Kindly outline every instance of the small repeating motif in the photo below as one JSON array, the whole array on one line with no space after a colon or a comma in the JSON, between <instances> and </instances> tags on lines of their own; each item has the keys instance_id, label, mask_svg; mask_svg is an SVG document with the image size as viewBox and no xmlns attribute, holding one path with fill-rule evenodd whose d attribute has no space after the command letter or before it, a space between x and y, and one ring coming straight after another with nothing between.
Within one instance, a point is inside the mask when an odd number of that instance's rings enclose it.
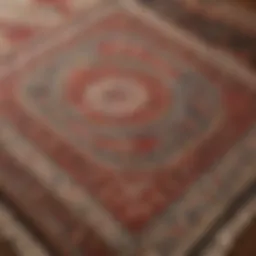
<instances>
[{"instance_id":1,"label":"small repeating motif","mask_svg":"<svg viewBox=\"0 0 256 256\"><path fill-rule=\"evenodd\" d=\"M29 142L10 125L5 122L1 122L0 133L2 135L1 140L5 149L25 166L28 166L29 174L36 178L40 183L52 193L57 195L58 199L74 212L75 215L84 223L88 224L100 234L104 238L107 243L120 250L124 251L128 254L134 252L134 240L126 230L98 203L77 183L53 162L50 161L36 146ZM106 197L113 198L110 187L109 190L105 189ZM19 178L15 187L19 188ZM30 161L32 155L33 157L34 161Z\"/></svg>"},{"instance_id":2,"label":"small repeating motif","mask_svg":"<svg viewBox=\"0 0 256 256\"><path fill-rule=\"evenodd\" d=\"M10 126L2 131L8 151L13 154L22 162L27 163L27 159L33 155L33 159L37 159L33 165L35 167L30 166L32 172L41 182L45 182L46 186L60 196L60 198L76 212L85 218L86 222L97 224L93 228L101 231L106 240L114 240L117 247L122 248L128 253L134 246L136 242L125 242L126 246L124 248L124 239L127 235L124 230L117 232L118 228L118 224L107 218L108 214L103 209L98 206L95 209L95 203L92 202L84 192L79 192L79 186L65 179L54 177L54 165L50 167L46 159L43 158L36 148L29 146L17 133L13 133L14 130ZM239 156L242 151L247 158L246 162L250 167L254 151L251 144L248 149L244 148L239 144L238 151L232 151L222 164L216 169L217 177L210 176L207 180L203 179L200 183L204 188L204 192L196 186L196 190L190 190L183 201L172 206L180 217L178 219L172 215L172 225L167 220L163 219L157 224L158 228L149 232L154 236L150 238L146 235L147 247L150 240L152 245L161 240L161 244L165 239L162 223L165 227L168 222L168 233L172 229L172 239L168 238L168 245L169 251L175 235L176 244L179 240L179 236L188 228L188 221L194 221L200 218L196 215L201 214L207 215L210 212L201 212L211 205L216 207L211 198L201 198L201 206L197 204L192 209L189 203L194 202L193 198L199 198L203 194L209 194L205 189L211 190L212 185L208 182L213 182L216 178L220 183L223 178L227 183L222 185L226 189L232 189L229 185L231 178L223 174L223 170L229 170L232 166L236 165L238 166L236 175L241 174L239 166ZM244 164L243 175L250 180L250 174L254 174ZM248 146L254 138L254 133L251 133L243 143ZM219 203L220 198L223 198L223 194L229 196L228 190L220 191L219 197L216 197ZM241 177L235 177L232 173L232 177L241 183ZM208 206L203 205L204 199L208 202ZM64 175L61 169L59 175ZM233 184L239 188L239 183ZM179 215L186 212L186 216ZM163 250L158 247L159 253ZM16 150L21 147L23 151ZM238 162L231 161L235 158ZM157 249L152 247L152 251ZM169 212L166 216L170 217ZM193 215L192 219L188 216ZM198 210L194 213L195 208ZM5 128L5 125L0 126ZM231 162L235 164L233 165L230 164ZM82 209L86 207L85 211ZM90 210L91 214L87 211Z\"/></svg>"},{"instance_id":3,"label":"small repeating motif","mask_svg":"<svg viewBox=\"0 0 256 256\"><path fill-rule=\"evenodd\" d=\"M99 2L96 0L71 0L73 1L65 0L11 0L7 1L1 0L0 3L0 58L12 53L14 49L48 30L61 24L68 20L69 16L88 8Z\"/></svg>"},{"instance_id":4,"label":"small repeating motif","mask_svg":"<svg viewBox=\"0 0 256 256\"><path fill-rule=\"evenodd\" d=\"M222 214L223 208L230 203L231 200L253 183L256 177L254 172L255 160L255 147L256 130L254 127L247 136L231 150L220 162L217 166L213 167L212 172L205 175L187 191L182 200L176 202L175 204L171 205L162 218L157 221L146 233L145 244L155 244L155 248L164 255L168 255L172 252L180 256L184 255L199 238L203 236L207 229L218 216Z\"/></svg>"},{"instance_id":5,"label":"small repeating motif","mask_svg":"<svg viewBox=\"0 0 256 256\"><path fill-rule=\"evenodd\" d=\"M240 121L235 119L232 122L232 129L228 124L225 128L221 125L221 139L218 139L219 134L216 135L216 139L206 142L207 151L202 149L198 152L199 156L194 155L179 167L164 174L157 176L160 172L156 172L156 183L152 184L152 180L148 179L146 175L136 176L130 181L120 184L119 176L114 172L106 172L100 169L92 168L81 155L77 154L77 151L68 146L66 142L62 141L62 136L58 137L54 136L31 115L30 109L23 113L14 98L6 106L7 115L20 130L24 134L33 141L61 165L65 169L66 169L93 194L103 202L105 207L111 211L123 223L132 229L141 229L144 225L153 215L158 213L175 199L188 183L199 175L199 171L204 172L203 166L208 165L208 163L221 156L223 151L227 150L236 141L238 134L242 134L250 125L254 117L250 114L252 103L252 97L248 91L240 85L229 87L231 80L224 80L227 84L223 87L227 89L225 97L230 98L229 103L229 108L232 113L232 117L237 115L235 107L240 99L244 106L243 111L239 116L243 121L243 126L240 128ZM120 196L119 200L110 200L105 196L104 189L111 187L111 192L114 193L118 192ZM130 192L136 186L135 192L139 190L138 197L130 196ZM133 201L136 213L130 214L130 208ZM149 27L143 25L143 29L148 36ZM140 185L147 188L141 195ZM111 16L113 19L120 18L120 12L116 15ZM162 38L156 30L157 39L162 42ZM210 66L205 73L211 73ZM131 24L129 20L125 19L126 24ZM186 58L193 62L195 58ZM218 79L223 73L218 72ZM233 95L235 96L236 102L233 101ZM233 129L234 126L240 129ZM134 173L129 177L133 178ZM195 164L190 163L195 160ZM202 63L198 68L202 67ZM229 136L225 136L226 132ZM126 201L129 200L129 205ZM122 15L122 22L124 16ZM205 71L199 70L203 73ZM177 48L177 51L181 49ZM10 89L9 83L8 88Z\"/></svg>"},{"instance_id":6,"label":"small repeating motif","mask_svg":"<svg viewBox=\"0 0 256 256\"><path fill-rule=\"evenodd\" d=\"M12 213L6 206L1 203L0 204L0 235L4 237L6 239L11 242L11 244L16 247L15 248L19 256L49 256L48 252L46 250L29 232L23 225L20 221L16 219L16 218Z\"/></svg>"},{"instance_id":7,"label":"small repeating motif","mask_svg":"<svg viewBox=\"0 0 256 256\"><path fill-rule=\"evenodd\" d=\"M51 253L53 250L53 255L57 254L64 255L82 255L86 254L104 256L116 255L112 247L109 247L98 235L97 229L91 227L90 225L84 224L76 218L74 216L70 209L66 207L54 196L50 194L46 187L41 185L41 183L28 173L24 166L23 166L14 158L1 148L0 155L1 174L0 178L1 186L1 193L18 208L19 213L24 217L33 225L33 230L36 230L41 235L48 245L51 244Z\"/></svg>"},{"instance_id":8,"label":"small repeating motif","mask_svg":"<svg viewBox=\"0 0 256 256\"><path fill-rule=\"evenodd\" d=\"M70 55L61 56L35 71L35 75L23 87L24 106L28 109L32 109L41 117L46 117L59 133L60 128L68 137L71 143L85 151L96 160L97 164L105 166L109 164L120 170L125 169L143 169L150 170L161 166L181 150L185 149L190 142L197 140L212 127L222 113L220 95L217 88L205 77L198 74L172 54L163 50L156 51L153 43L146 42L136 33L129 34L124 32L120 34L116 32L106 33L102 32L99 36L82 41L82 47L77 46L75 52L71 51ZM124 116L119 119L112 119L107 115L101 113L90 117L90 106L83 101L81 87L82 83L87 88L94 82L112 75L109 68L113 64L113 69L118 70L114 75L118 76L128 72L131 79L146 75L150 80L145 85L150 98L145 111L134 113L131 118ZM154 66L158 65L164 66L167 71L160 74L154 74ZM100 51L102 43L108 50L108 56ZM75 80L70 82L70 90L67 91L69 76L75 76ZM74 98L71 103L64 97L68 97L74 93ZM181 73L178 77L172 78L174 70ZM77 74L81 65L81 70L86 66L85 73ZM147 61L142 60L144 55L152 61L151 65ZM88 61L87 52L93 55L93 59ZM82 109L77 110L77 106L83 106ZM154 91L154 87L158 87L158 92ZM156 78L159 83L153 83ZM87 115L83 114L85 107ZM102 71L106 75L101 77ZM41 78L47 76L47 80ZM166 106L162 107L164 101ZM125 60L120 59L121 55Z\"/></svg>"},{"instance_id":9,"label":"small repeating motif","mask_svg":"<svg viewBox=\"0 0 256 256\"><path fill-rule=\"evenodd\" d=\"M12 138L13 134L11 134L12 139L13 139L12 143L13 144L9 143L8 139L7 139L3 137L3 141L5 142L7 147L10 146L9 151L10 149L10 153L19 155L21 154L22 156L23 148L22 142L19 148L15 147L15 144L17 147L17 145L13 137ZM177 237L181 236L183 234L184 230L176 229L177 233L176 232ZM38 165L35 160L35 162L31 163L26 163L30 165L33 170L36 169L36 164ZM230 190L232 189L228 186L225 186L226 190L224 192L222 191L226 196L229 196L229 194L225 192L229 192L229 188ZM187 198L189 202L191 202L193 201L193 197L191 194L191 198ZM242 181L238 179L237 178L238 186L239 188L239 186ZM34 137L36 132L28 129L28 131L32 132ZM227 179L227 177L225 177L225 182L230 182L230 179ZM41 155L37 148L35 154L37 154ZM247 171L251 173L251 171L249 170L244 170L246 171L242 174L246 174L247 172ZM52 146L56 146L53 141L52 143L50 140L50 142ZM215 184L214 182L213 187L209 187L209 189L210 189L214 188ZM46 156L46 163L49 163L49 159L47 160ZM25 156L23 155L25 157L32 156L29 154ZM24 126L22 127L27 129L28 126ZM39 166L39 168L44 168L44 166ZM222 170L221 172L227 167L225 166L225 168L220 169ZM132 210L127 213L132 213L133 208ZM51 189L53 186L55 185L51 185ZM160 249L159 247L159 251L161 251L161 247ZM48 178L51 179L50 175ZM200 194L201 191L197 192ZM75 158L78 160L79 160L79 158ZM27 140L23 138L25 141ZM160 237L158 239L162 237L160 235ZM163 250L162 248L163 252L165 249L165 248ZM251 154L247 154L250 155L251 157ZM63 170L59 170L62 171L63 173ZM183 202L186 203L187 201ZM97 229L98 227L94 228ZM238 169L241 170L241 168ZM216 182L217 184L219 183L217 182ZM212 190L215 191L215 189ZM87 199L88 198L84 199L87 200ZM140 207L142 206L140 205L139 205ZM110 221L112 221L111 218ZM116 225L116 223L113 224ZM105 235L108 236L108 234ZM166 249L167 251L168 249L168 248ZM8 133L7 130L6 132ZM63 159L63 154L62 156ZM85 171L87 170L82 170ZM238 170L237 173L238 175ZM103 184L98 184L101 185ZM183 212L185 211L180 211ZM61 152L63 153L63 151ZM253 152L255 152L254 150ZM237 154L239 154L238 152ZM243 165L242 167L244 167ZM228 168L227 170L229 170ZM127 203L126 201L125 203ZM174 242L176 242L175 240ZM17 140L17 137L16 138ZM249 151L250 153L250 150ZM65 157L65 154L64 155ZM61 181L60 182L61 184ZM145 211L144 212L145 214ZM105 212L104 213L105 215ZM193 217L192 218L193 220ZM157 242L157 239L156 240ZM168 240L169 242L169 239Z\"/></svg>"}]
</instances>

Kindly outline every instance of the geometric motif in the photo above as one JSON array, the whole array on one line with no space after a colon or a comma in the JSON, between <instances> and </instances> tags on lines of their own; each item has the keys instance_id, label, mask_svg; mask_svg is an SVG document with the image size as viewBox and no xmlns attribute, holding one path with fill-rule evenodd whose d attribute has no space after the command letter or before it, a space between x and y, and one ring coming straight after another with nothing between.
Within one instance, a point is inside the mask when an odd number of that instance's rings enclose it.
<instances>
[{"instance_id":1,"label":"geometric motif","mask_svg":"<svg viewBox=\"0 0 256 256\"><path fill-rule=\"evenodd\" d=\"M142 36L136 32L124 35L119 31L113 31L90 38L83 39L74 51L67 52L64 56L53 57L50 63L38 68L35 73L24 85L24 97L39 114L51 119L55 126L61 125L63 129L67 132L66 136L73 136L72 141L83 150L98 164L123 171L128 170L143 170L148 171L168 165L172 158L180 149L184 149L194 140L200 140L221 116L221 100L218 90L207 78L195 72L192 66L186 65L185 61L180 59L172 53L162 50L152 50L154 46L151 42L144 41ZM163 69L161 73L154 71L159 66Z\"/></svg>"},{"instance_id":2,"label":"geometric motif","mask_svg":"<svg viewBox=\"0 0 256 256\"><path fill-rule=\"evenodd\" d=\"M93 20L87 14L68 25L66 35L58 34L52 39L48 38L51 47L32 57L27 64L1 82L2 93L0 115L3 125L10 128L10 133L16 131L21 137L17 143L28 144L48 163L47 171L53 173L55 168L83 191L85 200L89 197L98 208L98 212L106 212L113 226L118 227L131 252L146 247L151 252L167 255L181 248L180 243L196 229L195 224L206 229L207 225L198 221L214 214L211 206L225 205L224 200L232 198L238 188L244 187L251 174L250 170L240 171L245 164L241 159L251 160L254 147L244 138L254 124L256 104L254 91L245 86L245 82L211 60L206 58L173 34L167 35L150 21L133 13L116 2L113 8L101 8L99 12L92 12ZM0 139L4 141L9 155L22 156L22 147L13 148L14 141L10 142L0 132ZM32 158L27 164L28 173L33 173L37 167ZM235 157L231 165L227 156L230 150ZM119 246L117 255L124 255L125 249ZM64 38L59 44L55 42L57 36ZM51 193L56 188L52 184L49 188ZM97 227L96 232L101 234L101 228ZM57 179L56 183L62 183L61 178ZM115 236L112 233L103 237ZM98 254L104 256L113 254ZM72 198L72 202L79 198ZM220 163L220 167L214 168Z\"/></svg>"},{"instance_id":3,"label":"geometric motif","mask_svg":"<svg viewBox=\"0 0 256 256\"><path fill-rule=\"evenodd\" d=\"M117 11L98 22L85 34L81 35L75 46L67 45L65 51L58 52L31 70L11 86L16 96L10 95L10 106L6 110L8 118L20 115L27 120L32 130L42 130L59 144L65 142L62 149L76 148L83 156L81 164L89 166L87 172L97 172L104 176L112 175L112 182L117 183L121 171L124 187L118 188L119 193L133 198L141 194L142 200L155 190L164 195L162 205L153 208L147 218L143 217L145 223L178 195L181 191L170 192L169 184L164 184L166 179L176 180L180 179L185 183L179 187L184 189L205 167L214 162L222 152L232 145L237 137L246 130L252 119L248 114L252 111L251 106L255 104L245 88L228 84L222 85L221 77L216 80L209 71L201 72L202 67L195 64L181 53L177 54L174 47L158 33L150 35L147 27L131 15ZM116 210L117 205L108 202L104 202L111 211L126 222L136 223L136 217L125 217ZM207 155L204 161L192 163L193 155L201 154L212 148L214 143L217 151L212 155ZM67 152L65 168L71 168L70 156ZM135 186L130 196L126 186ZM237 106L243 105L243 112L239 114ZM92 193L102 194L103 187ZM82 169L79 175L86 176L86 172ZM121 112L112 112L113 106ZM240 119L245 120L241 128ZM161 72L154 72L157 67ZM231 134L231 127L236 127ZM71 173L78 171L70 169ZM132 27L133 22L137 27ZM38 146L42 143L37 141Z\"/></svg>"},{"instance_id":4,"label":"geometric motif","mask_svg":"<svg viewBox=\"0 0 256 256\"><path fill-rule=\"evenodd\" d=\"M61 0L10 0L7 2L4 0L0 0L0 7L1 5L0 14L0 56L1 58L13 53L25 43L27 43L48 31L65 22L72 15L77 13L77 11L83 9L91 4L89 0L75 0L71 1Z\"/></svg>"}]
</instances>

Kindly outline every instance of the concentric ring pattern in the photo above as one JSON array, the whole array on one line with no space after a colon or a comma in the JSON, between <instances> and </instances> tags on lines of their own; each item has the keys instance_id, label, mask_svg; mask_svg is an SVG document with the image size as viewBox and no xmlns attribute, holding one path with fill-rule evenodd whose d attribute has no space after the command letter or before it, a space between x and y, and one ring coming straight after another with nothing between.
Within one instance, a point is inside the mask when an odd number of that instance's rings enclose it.
<instances>
[{"instance_id":1,"label":"concentric ring pattern","mask_svg":"<svg viewBox=\"0 0 256 256\"><path fill-rule=\"evenodd\" d=\"M25 88L25 95L40 113L47 116L55 126L62 130L69 137L71 142L77 144L97 164L121 170L151 170L166 165L177 151L187 145L201 134L207 131L218 116L220 105L220 98L217 90L207 79L196 72L182 60L168 51L155 47L154 42L147 41L137 33L133 32L123 34L121 30L112 32L106 32L81 42L75 53L71 51L64 56L53 58L50 65L40 67ZM47 77L47 85L44 81L43 77Z\"/></svg>"}]
</instances>

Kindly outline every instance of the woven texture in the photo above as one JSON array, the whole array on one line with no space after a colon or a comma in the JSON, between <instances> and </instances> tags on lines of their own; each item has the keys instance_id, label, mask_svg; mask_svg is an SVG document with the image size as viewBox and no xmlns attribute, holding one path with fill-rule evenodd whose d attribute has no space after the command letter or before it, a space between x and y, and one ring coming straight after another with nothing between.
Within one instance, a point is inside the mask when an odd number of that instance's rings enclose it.
<instances>
[{"instance_id":1,"label":"woven texture","mask_svg":"<svg viewBox=\"0 0 256 256\"><path fill-rule=\"evenodd\" d=\"M1 202L0 205L0 252L1 256L50 256L46 250L34 236L23 224L17 217L10 207Z\"/></svg>"},{"instance_id":2,"label":"woven texture","mask_svg":"<svg viewBox=\"0 0 256 256\"><path fill-rule=\"evenodd\" d=\"M247 23L240 23L240 16L225 19L219 15L219 30L210 24L216 24L202 11L207 9L203 1L170 1L168 6L162 0L162 9L168 9L170 20L153 3L139 4L134 1L112 1L94 2L78 1L32 1L24 3L24 13L28 12L34 15L27 20L23 13L17 24L25 27L18 31L18 37L10 37L4 32L2 38L7 46L0 59L0 189L5 197L18 207L21 214L32 220L37 231L45 237L45 241L60 255L120 256L158 256L211 255L217 249L219 256L225 255L246 223L239 217L233 219L234 215L247 214L248 220L253 219L255 202L254 197L256 154L256 114L254 49L246 47L243 43L254 43L255 33ZM215 237L231 227L239 225L235 232L228 232L229 244L222 235L217 242L212 244ZM206 16L203 29L196 18L184 21L187 13L199 17L200 12ZM232 38L240 26L248 29L235 34L243 45L237 52ZM226 5L212 3L214 13L226 9ZM228 40L223 39L225 23L230 27ZM204 36L206 32L219 43L218 47L211 38ZM3 31L9 31L9 26L3 25ZM175 16L171 15L173 10L177 11ZM50 19L44 19L46 12Z\"/></svg>"},{"instance_id":3,"label":"woven texture","mask_svg":"<svg viewBox=\"0 0 256 256\"><path fill-rule=\"evenodd\" d=\"M144 4L160 17L170 23L176 25L200 40L205 44L213 49L220 51L225 55L228 53L233 60L246 65L248 69L256 70L256 51L255 47L256 41L255 16L255 12L248 11L246 3L236 4L232 0L232 4L228 1L224 1L186 0L177 1L159 0L141 0Z\"/></svg>"}]
</instances>

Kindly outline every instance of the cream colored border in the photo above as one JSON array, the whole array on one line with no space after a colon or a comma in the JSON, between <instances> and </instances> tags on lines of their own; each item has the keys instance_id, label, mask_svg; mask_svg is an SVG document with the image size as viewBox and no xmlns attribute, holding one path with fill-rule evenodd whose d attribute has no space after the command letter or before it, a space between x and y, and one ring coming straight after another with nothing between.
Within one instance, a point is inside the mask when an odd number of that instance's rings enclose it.
<instances>
[{"instance_id":1,"label":"cream colored border","mask_svg":"<svg viewBox=\"0 0 256 256\"><path fill-rule=\"evenodd\" d=\"M249 226L254 217L256 217L256 196L248 202L218 233L214 238L208 247L203 251L202 255L207 256L225 256L232 248L237 238L247 226Z\"/></svg>"},{"instance_id":2,"label":"cream colored border","mask_svg":"<svg viewBox=\"0 0 256 256\"><path fill-rule=\"evenodd\" d=\"M24 166L28 166L28 172L39 180L44 185L58 197L60 201L64 203L67 207L71 208L76 215L88 225L89 224L112 246L118 249L122 248L128 255L133 252L134 248L133 240L129 233L111 216L111 214L95 201L80 185L70 178L70 176L62 170L42 152L34 145L27 140L11 125L6 122L0 122L0 141L8 152L21 162Z\"/></svg>"},{"instance_id":3,"label":"cream colored border","mask_svg":"<svg viewBox=\"0 0 256 256\"><path fill-rule=\"evenodd\" d=\"M1 123L0 128L0 139L6 149L22 163L30 167L30 174L35 176L46 186L57 195L62 202L69 207L82 219L84 219L85 223L90 223L106 240L110 244L126 253L122 255L131 255L135 250L135 244L127 232L112 218L108 212L95 202L78 184L73 181L53 163L38 149L21 136L12 126L5 123ZM199 238L202 234L202 230L205 231L205 227L210 227L212 222L223 210L230 200L242 191L252 180L256 176L252 165L244 168L239 179L235 180L230 189L232 192L223 200L219 203L219 207L211 209L211 216L205 216L197 230L194 230L185 237L178 251L170 256L184 256L184 254ZM157 241L161 243L161 237L167 228L166 223L163 219L159 219L154 225L151 230L147 230L144 238L145 248L149 248L149 252L142 255L149 256L155 251L154 245ZM231 165L230 160L237 156L239 162L239 151L256 137L256 128L254 128L250 134L229 153L223 160L218 167L219 171L232 168L237 164L235 160ZM195 197L197 192L196 189L193 193L192 190L186 197ZM177 207L177 213L182 211L183 204L181 208ZM256 167L256 158L253 160ZM60 181L56 184L56 178ZM190 200L188 198L184 201Z\"/></svg>"},{"instance_id":4,"label":"cream colored border","mask_svg":"<svg viewBox=\"0 0 256 256\"><path fill-rule=\"evenodd\" d=\"M117 248L122 249L122 256L129 255L134 251L134 244L128 233L112 218L108 212L99 205L86 193L72 181L56 166L41 152L24 138L10 125L5 122L0 124L0 139L5 145L8 151L23 163L29 166L32 173L50 189L56 193L64 203L73 209L87 223L91 223L95 228L110 244ZM253 87L256 83L255 75L246 70L223 53L214 51L201 43L191 36L178 29L168 25L155 17L152 13L131 1L121 0L121 4L130 11L161 31L185 45L192 48L206 59L211 59L212 62L226 70L227 72L241 80L248 83L248 85ZM36 47L27 53L21 54L16 62L13 63L5 69L0 68L0 79L16 70L18 70L32 58L37 56L58 45L77 34L80 30L84 28L85 23L81 22L78 24L72 24L62 33L58 33L41 46ZM113 11L113 7L107 5L103 9L103 14L100 10L97 12L91 12L84 20L88 26L94 21L107 15ZM61 184L58 186L52 182L57 175L63 175ZM176 256L180 255L184 256L183 252L177 252ZM244 180L244 184L248 183ZM236 193L240 193L237 189Z\"/></svg>"},{"instance_id":5,"label":"cream colored border","mask_svg":"<svg viewBox=\"0 0 256 256\"><path fill-rule=\"evenodd\" d=\"M250 162L246 162L247 166L244 166L244 162L241 162L241 152L246 149L250 152L256 152L256 146L251 143L256 137L256 127L254 127L248 135L234 147L229 152L212 171L212 172L226 173L230 172L231 169L239 167L239 163L242 164L241 168L241 173L239 173L238 177L234 177L234 181L230 183L229 191L219 200L212 201L212 205L208 208L208 212L204 215L196 227L192 228L189 228L182 238L176 251L169 256L184 256L194 245L199 240L200 240L207 231L207 226L210 230L216 219L235 198L244 191L244 189L250 186L256 177L255 169L256 165L256 154L250 158ZM150 230L145 231L145 245L151 245L153 250L157 246L161 246L162 241L167 241L166 234L169 234L168 219L168 213L166 213L167 219L162 218L156 221ZM193 198L198 198L199 200L202 193L208 194L207 190L210 189L207 185L204 189L205 191L197 189L197 185L194 185L184 196L183 200L177 205L173 211L173 214L177 216L179 221L186 226L186 214L184 217L181 213L186 212L186 202L193 202ZM215 192L217 195L218 191Z\"/></svg>"},{"instance_id":6,"label":"cream colored border","mask_svg":"<svg viewBox=\"0 0 256 256\"><path fill-rule=\"evenodd\" d=\"M50 256L44 247L33 237L31 235L27 229L21 224L9 210L9 209L0 202L0 235L7 239L8 240L14 245L15 245L17 252L21 256Z\"/></svg>"},{"instance_id":7,"label":"cream colored border","mask_svg":"<svg viewBox=\"0 0 256 256\"><path fill-rule=\"evenodd\" d=\"M256 90L256 74L244 66L237 62L235 58L225 52L220 50L216 50L206 44L191 33L175 26L170 24L162 19L161 19L151 10L140 4L139 4L137 0L119 0L120 4L142 20L150 26L154 27L172 40L176 40L182 44L186 47L190 47L192 49L203 58L214 65L218 67L221 71L229 74L233 77L235 77L243 82L254 90Z\"/></svg>"},{"instance_id":8,"label":"cream colored border","mask_svg":"<svg viewBox=\"0 0 256 256\"><path fill-rule=\"evenodd\" d=\"M227 24L232 24L236 26L241 29L249 31L252 33L256 33L256 27L255 25L256 21L256 17L254 13L255 12L251 12L247 9L242 7L239 8L239 4L237 3L232 3L231 1L223 0L212 1L212 3L208 3L204 4L200 4L200 0L180 0L185 2L190 8L204 12L211 16L222 19Z\"/></svg>"},{"instance_id":9,"label":"cream colored border","mask_svg":"<svg viewBox=\"0 0 256 256\"><path fill-rule=\"evenodd\" d=\"M9 61L0 62L0 81L14 72L18 71L28 64L31 60L45 53L72 38L80 32L78 31L84 30L84 27L88 27L98 20L108 16L114 10L116 5L103 3L103 0L95 0L95 4L88 4L87 8L84 8L82 12L77 14L79 20L76 20L77 17L74 17L74 19L68 22L64 22L59 26L58 26L47 33L41 35L41 43L37 42L33 44L33 47L30 45L25 46L16 53L13 60Z\"/></svg>"}]
</instances>

